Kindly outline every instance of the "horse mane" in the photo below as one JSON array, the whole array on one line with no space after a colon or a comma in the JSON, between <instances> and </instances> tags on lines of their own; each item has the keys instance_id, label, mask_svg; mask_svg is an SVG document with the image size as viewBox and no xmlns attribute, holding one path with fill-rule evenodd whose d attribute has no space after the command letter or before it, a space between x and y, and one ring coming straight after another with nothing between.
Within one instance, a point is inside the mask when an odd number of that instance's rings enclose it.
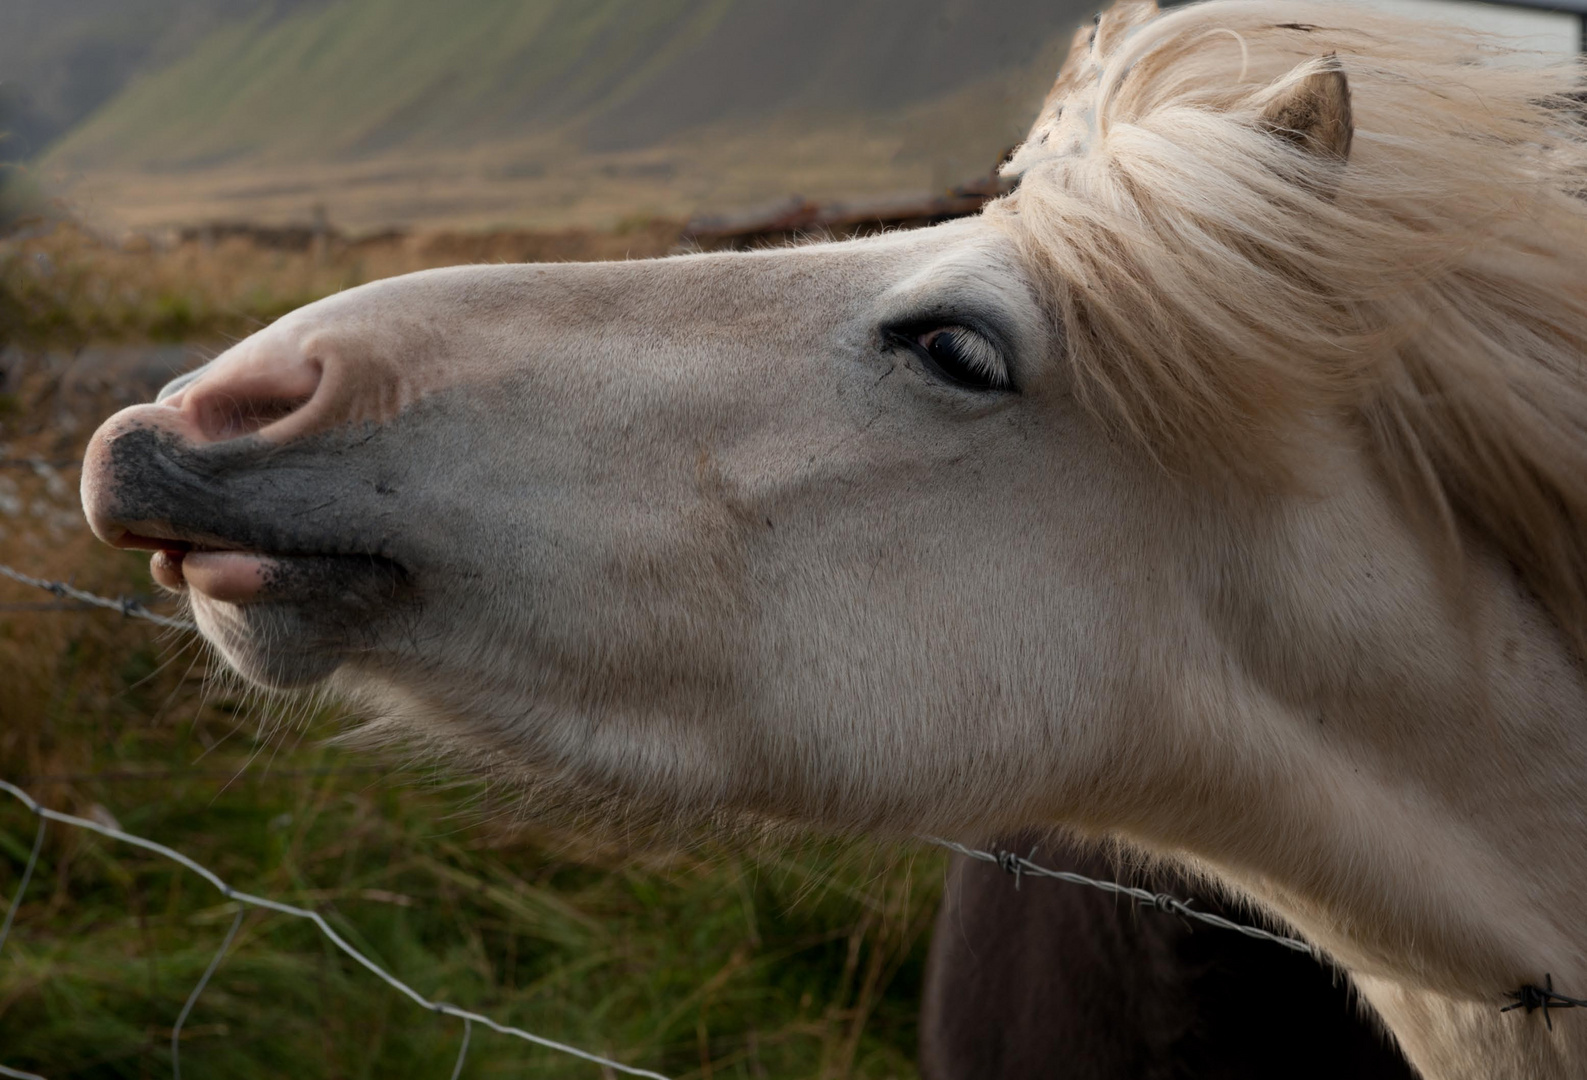
<instances>
[{"instance_id":1,"label":"horse mane","mask_svg":"<svg viewBox=\"0 0 1587 1080\"><path fill-rule=\"evenodd\" d=\"M1029 139L1005 168L1021 177L1018 191L988 209L1019 241L1063 332L1081 400L1174 469L1192 472L1214 463L1266 485L1305 484L1302 447L1318 431L1350 433L1393 487L1450 538L1472 529L1509 559L1587 657L1587 163L1581 69L1574 61L1549 63L1473 34L1338 5L1280 0L1217 0L1159 14L1150 3L1123 2L1079 38ZM1303 80L1334 69L1345 73L1355 128L1346 161L1274 135L1262 112Z\"/></svg>"}]
</instances>

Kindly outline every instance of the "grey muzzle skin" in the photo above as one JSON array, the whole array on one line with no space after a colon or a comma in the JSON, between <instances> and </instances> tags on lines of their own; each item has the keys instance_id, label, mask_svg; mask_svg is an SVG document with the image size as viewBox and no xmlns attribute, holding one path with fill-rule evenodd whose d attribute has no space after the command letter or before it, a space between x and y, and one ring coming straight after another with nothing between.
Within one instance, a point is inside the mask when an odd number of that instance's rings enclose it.
<instances>
[{"instance_id":1,"label":"grey muzzle skin","mask_svg":"<svg viewBox=\"0 0 1587 1080\"><path fill-rule=\"evenodd\" d=\"M449 489L410 483L415 463L440 461L435 446L416 456L426 424L394 422L331 430L277 444L255 433L207 445L192 445L173 432L133 423L100 444L85 470L85 492L92 491L90 517L101 537L118 546L147 548L168 559L193 551L238 551L264 555L262 589L246 604L194 605L202 627L246 676L281 689L323 680L348 654L364 653L396 632L411 637L421 605L421 581L435 577L443 553L453 559L446 573L455 574L457 553L428 521L457 521L459 506L431 507L414 498L415 487L431 492ZM268 643L270 648L227 649L245 643Z\"/></svg>"}]
</instances>

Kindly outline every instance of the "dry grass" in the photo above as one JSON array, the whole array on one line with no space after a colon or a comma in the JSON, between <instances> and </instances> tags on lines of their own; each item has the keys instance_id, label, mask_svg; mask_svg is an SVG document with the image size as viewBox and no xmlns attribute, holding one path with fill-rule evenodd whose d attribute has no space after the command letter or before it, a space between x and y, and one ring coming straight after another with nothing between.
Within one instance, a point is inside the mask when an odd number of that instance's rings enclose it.
<instances>
[{"instance_id":1,"label":"dry grass","mask_svg":"<svg viewBox=\"0 0 1587 1080\"><path fill-rule=\"evenodd\" d=\"M564 261L649 257L668 253L678 244L681 223L639 218L616 230L499 231L491 233L428 233L350 240L332 235L296 251L266 246L241 235L213 241L199 237L162 243L138 233L117 241L68 222L0 241L0 346L8 340L36 347L76 346L95 341L212 341L243 336L306 302L365 282L425 268L474 262Z\"/></svg>"}]
</instances>

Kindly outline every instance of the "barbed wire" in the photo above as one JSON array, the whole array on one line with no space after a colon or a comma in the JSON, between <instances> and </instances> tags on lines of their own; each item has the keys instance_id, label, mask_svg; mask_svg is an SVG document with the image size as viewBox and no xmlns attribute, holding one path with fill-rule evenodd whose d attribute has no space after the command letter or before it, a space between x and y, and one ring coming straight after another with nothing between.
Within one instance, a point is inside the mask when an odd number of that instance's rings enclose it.
<instances>
[{"instance_id":1,"label":"barbed wire","mask_svg":"<svg viewBox=\"0 0 1587 1080\"><path fill-rule=\"evenodd\" d=\"M1016 877L1016 888L1022 875L1051 879L1091 888L1130 899L1156 910L1195 920L1221 929L1233 931L1254 939L1266 941L1309 955L1320 962L1326 959L1318 947L1301 939L1277 934L1253 925L1239 923L1215 914L1190 907L1192 901L1111 881L1091 878L1077 873L1048 868L1008 850L988 851L969 847L963 844L923 834L920 839L973 859L994 864Z\"/></svg>"},{"instance_id":2,"label":"barbed wire","mask_svg":"<svg viewBox=\"0 0 1587 1080\"><path fill-rule=\"evenodd\" d=\"M67 773L46 773L24 774L14 777L12 782L19 785L125 783L153 782L166 783L175 780L208 781L231 783L246 779L260 780L390 773L390 766L376 761L346 762L329 766L295 767L280 767L273 764L261 769L240 772L234 769L208 769L196 767L165 767L147 770L121 769Z\"/></svg>"},{"instance_id":3,"label":"barbed wire","mask_svg":"<svg viewBox=\"0 0 1587 1080\"><path fill-rule=\"evenodd\" d=\"M1329 962L1325 953L1316 945L1297 938L1277 934L1253 925L1239 923L1215 914L1190 908L1192 901L1180 899L1166 893L1154 893L1149 890L1044 867L1009 850L985 851L933 836L921 835L920 839L973 859L994 864L1014 876L1016 889L1022 875L1051 879L1092 888L1117 896L1123 896L1160 911L1173 914L1309 955L1321 965ZM1528 983L1503 995L1511 1003L1499 1009L1502 1014L1522 1009L1527 1016L1541 1008L1548 1031L1552 1031L1551 1009L1587 1008L1587 999L1573 997L1554 990L1551 975L1546 974L1544 986Z\"/></svg>"},{"instance_id":4,"label":"barbed wire","mask_svg":"<svg viewBox=\"0 0 1587 1080\"><path fill-rule=\"evenodd\" d=\"M126 617L139 618L167 628L192 631L198 629L192 621L158 614L152 611L136 598L125 597L114 599L78 589L66 583L33 577L4 564L0 564L0 575L16 582L46 591L62 600L70 599L85 604L118 612Z\"/></svg>"},{"instance_id":5,"label":"barbed wire","mask_svg":"<svg viewBox=\"0 0 1587 1080\"><path fill-rule=\"evenodd\" d=\"M37 470L55 470L81 467L82 459L54 459L34 457L0 457L0 468L27 468Z\"/></svg>"},{"instance_id":6,"label":"barbed wire","mask_svg":"<svg viewBox=\"0 0 1587 1080\"><path fill-rule=\"evenodd\" d=\"M76 601L40 601L38 602L14 602L0 603L0 613L43 612L79 612L93 610L95 606Z\"/></svg>"},{"instance_id":7,"label":"barbed wire","mask_svg":"<svg viewBox=\"0 0 1587 1080\"><path fill-rule=\"evenodd\" d=\"M45 1080L47 1079L37 1074L15 1069L0 1065L0 1077L18 1078L18 1080Z\"/></svg>"},{"instance_id":8,"label":"barbed wire","mask_svg":"<svg viewBox=\"0 0 1587 1080\"><path fill-rule=\"evenodd\" d=\"M670 1080L662 1074L633 1066L499 1022L483 1014L447 1003L430 1000L359 951L335 930L319 912L237 890L195 860L163 844L93 820L70 815L44 807L16 785L0 779L0 790L16 798L41 819L33 848L0 932L0 950L3 946L41 853L46 822L52 821L87 830L155 853L200 876L228 899L246 908L257 908L309 921L336 947L367 970L424 1009L464 1021L464 1037L452 1078L459 1077L475 1022L499 1033L594 1063L602 1068L650 1080ZM243 912L240 908L236 920L180 1013L172 1038L174 1080L180 1080L178 1040L180 1029L232 943ZM0 1075L44 1080L32 1074L0 1067Z\"/></svg>"}]
</instances>

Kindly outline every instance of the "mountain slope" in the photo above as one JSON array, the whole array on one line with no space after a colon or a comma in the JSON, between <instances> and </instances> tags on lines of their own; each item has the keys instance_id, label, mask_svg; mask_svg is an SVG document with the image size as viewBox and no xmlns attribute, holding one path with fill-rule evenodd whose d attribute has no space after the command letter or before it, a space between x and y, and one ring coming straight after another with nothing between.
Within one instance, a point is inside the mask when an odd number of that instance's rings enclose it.
<instances>
[{"instance_id":1,"label":"mountain slope","mask_svg":"<svg viewBox=\"0 0 1587 1080\"><path fill-rule=\"evenodd\" d=\"M108 223L152 227L224 218L279 222L326 214L343 228L376 229L387 226L609 225L637 214L672 216L772 202L795 193L825 199L941 187L982 173L1027 127L1075 26L1091 14L1093 0L832 0L449 0L124 0L128 4L209 5L233 13L167 64L146 63L127 85L55 143L37 164L84 214Z\"/></svg>"},{"instance_id":2,"label":"mountain slope","mask_svg":"<svg viewBox=\"0 0 1587 1080\"><path fill-rule=\"evenodd\" d=\"M0 128L8 137L0 147L0 160L22 160L33 156L70 127L118 93L137 72L158 69L185 55L217 28L244 17L261 14L287 15L303 0L5 0L0 5Z\"/></svg>"},{"instance_id":3,"label":"mountain slope","mask_svg":"<svg viewBox=\"0 0 1587 1080\"><path fill-rule=\"evenodd\" d=\"M465 0L439 5L423 0L337 0L301 7L283 19L260 11L211 34L184 58L133 83L53 148L49 161L64 168L196 168L236 159L350 158L406 147L455 148L555 129L569 130L590 150L630 149L657 144L683 130L715 123L751 124L791 111L847 116L904 110L1030 62L1091 9L1073 0L1009 0L992 6L969 0L812 0L796 5L737 0Z\"/></svg>"}]
</instances>

